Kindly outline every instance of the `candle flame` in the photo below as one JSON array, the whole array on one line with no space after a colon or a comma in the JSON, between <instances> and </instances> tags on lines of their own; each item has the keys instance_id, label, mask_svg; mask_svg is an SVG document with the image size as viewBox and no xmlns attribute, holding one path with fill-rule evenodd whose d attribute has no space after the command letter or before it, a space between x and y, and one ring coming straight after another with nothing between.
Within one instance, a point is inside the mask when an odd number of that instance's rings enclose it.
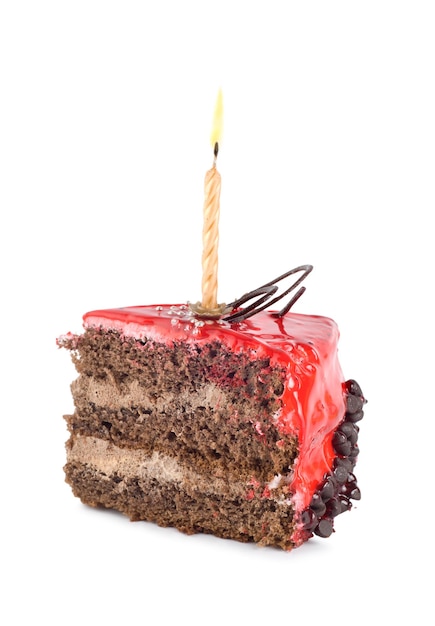
<instances>
[{"instance_id":1,"label":"candle flame","mask_svg":"<svg viewBox=\"0 0 435 626\"><path fill-rule=\"evenodd\" d=\"M212 130L210 138L212 147L214 147L216 143L219 143L222 135L223 121L223 98L222 91L220 88L219 90L216 101L215 109L214 113Z\"/></svg>"}]
</instances>

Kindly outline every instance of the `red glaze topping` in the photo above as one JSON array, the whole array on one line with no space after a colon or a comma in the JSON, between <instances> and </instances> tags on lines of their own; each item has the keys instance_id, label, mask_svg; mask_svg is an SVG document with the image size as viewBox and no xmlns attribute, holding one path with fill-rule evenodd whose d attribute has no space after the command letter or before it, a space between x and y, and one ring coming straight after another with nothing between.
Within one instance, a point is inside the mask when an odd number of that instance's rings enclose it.
<instances>
[{"instance_id":1,"label":"red glaze topping","mask_svg":"<svg viewBox=\"0 0 435 626\"><path fill-rule=\"evenodd\" d=\"M331 470L335 456L332 441L334 431L346 412L343 388L344 380L337 356L338 329L334 321L325 317L288 313L282 317L276 317L269 311L263 311L243 322L232 323L221 320L210 320L198 319L186 305L154 305L92 311L83 316L85 326L116 330L125 336L141 340L147 338L166 344L180 341L195 344L219 341L234 352L242 352L253 359L269 357L271 365L283 366L287 372L285 390L282 397L283 409L274 419L275 426L285 435L294 435L298 437L300 451L289 486L295 511L299 513L308 506L315 491L327 472Z\"/></svg>"}]
</instances>

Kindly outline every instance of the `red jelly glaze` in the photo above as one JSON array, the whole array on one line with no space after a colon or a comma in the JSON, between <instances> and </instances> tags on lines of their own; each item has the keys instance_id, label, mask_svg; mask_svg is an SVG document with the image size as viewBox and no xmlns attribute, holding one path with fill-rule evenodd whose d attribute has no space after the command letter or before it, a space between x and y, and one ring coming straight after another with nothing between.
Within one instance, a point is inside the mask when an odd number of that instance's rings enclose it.
<instances>
[{"instance_id":1,"label":"red jelly glaze","mask_svg":"<svg viewBox=\"0 0 435 626\"><path fill-rule=\"evenodd\" d=\"M277 317L270 311L263 311L243 322L231 323L221 320L206 320L197 318L187 305L151 305L92 311L84 315L84 327L98 327L115 330L126 336L139 340L150 339L167 344L180 341L195 344L205 344L217 340L234 352L241 352L251 358L269 358L271 365L283 366L287 372L285 388L282 398L283 408L273 419L276 427L283 435L292 435L298 438L300 452L289 485L290 497L296 513L302 512L310 503L312 496L327 472L331 470L335 456L332 441L334 431L343 418L345 411L345 402L343 388L344 378L337 358L338 329L334 321L326 317L289 313L282 317ZM294 538L297 544L300 533L296 532ZM254 430L256 420L252 420Z\"/></svg>"}]
</instances>

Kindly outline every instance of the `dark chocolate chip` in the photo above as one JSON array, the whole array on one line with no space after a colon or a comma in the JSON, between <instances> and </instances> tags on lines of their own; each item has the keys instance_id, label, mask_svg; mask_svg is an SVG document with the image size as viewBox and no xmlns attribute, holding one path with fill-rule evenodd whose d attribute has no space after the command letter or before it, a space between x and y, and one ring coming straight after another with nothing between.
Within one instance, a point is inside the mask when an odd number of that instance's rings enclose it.
<instances>
[{"instance_id":1,"label":"dark chocolate chip","mask_svg":"<svg viewBox=\"0 0 435 626\"><path fill-rule=\"evenodd\" d=\"M349 394L358 396L362 397L363 396L361 388L355 380L351 379L345 382L346 390L347 390Z\"/></svg>"},{"instance_id":2,"label":"dark chocolate chip","mask_svg":"<svg viewBox=\"0 0 435 626\"><path fill-rule=\"evenodd\" d=\"M347 413L346 416L347 420L353 423L355 423L361 420L364 416L364 412L361 410L354 413Z\"/></svg>"},{"instance_id":3,"label":"dark chocolate chip","mask_svg":"<svg viewBox=\"0 0 435 626\"><path fill-rule=\"evenodd\" d=\"M361 494L360 489L356 486L355 486L350 493L348 497L351 499L356 500L360 500L361 498Z\"/></svg>"},{"instance_id":4,"label":"dark chocolate chip","mask_svg":"<svg viewBox=\"0 0 435 626\"><path fill-rule=\"evenodd\" d=\"M318 526L314 529L315 534L323 538L327 538L328 537L332 534L333 530L333 521L329 519L325 518L319 522Z\"/></svg>"},{"instance_id":5,"label":"dark chocolate chip","mask_svg":"<svg viewBox=\"0 0 435 626\"><path fill-rule=\"evenodd\" d=\"M344 443L347 441L347 438L345 434L339 431L337 431L334 433L333 440L333 445Z\"/></svg>"},{"instance_id":6,"label":"dark chocolate chip","mask_svg":"<svg viewBox=\"0 0 435 626\"><path fill-rule=\"evenodd\" d=\"M320 491L320 495L323 501L326 502L331 498L332 498L335 492L335 487L331 477L329 477L325 482L323 486Z\"/></svg>"},{"instance_id":7,"label":"dark chocolate chip","mask_svg":"<svg viewBox=\"0 0 435 626\"><path fill-rule=\"evenodd\" d=\"M327 509L326 514L327 512L328 517L332 518L337 516L338 515L342 512L341 502L336 498L334 497L329 500L327 504Z\"/></svg>"},{"instance_id":8,"label":"dark chocolate chip","mask_svg":"<svg viewBox=\"0 0 435 626\"><path fill-rule=\"evenodd\" d=\"M354 474L350 472L348 476L348 483L352 484L356 484L357 480L355 475Z\"/></svg>"},{"instance_id":9,"label":"dark chocolate chip","mask_svg":"<svg viewBox=\"0 0 435 626\"><path fill-rule=\"evenodd\" d=\"M344 484L346 481L348 477L349 472L348 471L345 467L339 465L335 468L334 472L334 476L339 484Z\"/></svg>"},{"instance_id":10,"label":"dark chocolate chip","mask_svg":"<svg viewBox=\"0 0 435 626\"><path fill-rule=\"evenodd\" d=\"M349 498L350 498L350 494L356 489L358 489L358 487L356 479L352 474L350 474L348 480L341 488L341 493L345 495Z\"/></svg>"},{"instance_id":11,"label":"dark chocolate chip","mask_svg":"<svg viewBox=\"0 0 435 626\"><path fill-rule=\"evenodd\" d=\"M344 512L350 510L352 507L348 497L344 495L341 495L337 497L339 501L341 506L341 512Z\"/></svg>"},{"instance_id":12,"label":"dark chocolate chip","mask_svg":"<svg viewBox=\"0 0 435 626\"><path fill-rule=\"evenodd\" d=\"M352 395L348 395L346 399L346 414L352 414L361 411L364 402L362 397Z\"/></svg>"},{"instance_id":13,"label":"dark chocolate chip","mask_svg":"<svg viewBox=\"0 0 435 626\"><path fill-rule=\"evenodd\" d=\"M337 453L343 456L349 456L351 449L351 442L347 438L345 434L337 430L334 434L332 442L334 448Z\"/></svg>"},{"instance_id":14,"label":"dark chocolate chip","mask_svg":"<svg viewBox=\"0 0 435 626\"><path fill-rule=\"evenodd\" d=\"M359 453L359 448L357 444L353 445L350 453L349 456L350 459L354 460L358 457Z\"/></svg>"},{"instance_id":15,"label":"dark chocolate chip","mask_svg":"<svg viewBox=\"0 0 435 626\"><path fill-rule=\"evenodd\" d=\"M318 522L318 518L315 514L311 509L307 509L302 512L301 517L301 522L305 530L311 531L314 529Z\"/></svg>"},{"instance_id":16,"label":"dark chocolate chip","mask_svg":"<svg viewBox=\"0 0 435 626\"><path fill-rule=\"evenodd\" d=\"M315 513L318 517L320 517L324 514L326 510L326 506L319 493L315 493L312 498L310 505L310 507Z\"/></svg>"},{"instance_id":17,"label":"dark chocolate chip","mask_svg":"<svg viewBox=\"0 0 435 626\"><path fill-rule=\"evenodd\" d=\"M344 434L351 444L355 444L358 439L358 427L348 421L344 421L339 427L338 431Z\"/></svg>"},{"instance_id":18,"label":"dark chocolate chip","mask_svg":"<svg viewBox=\"0 0 435 626\"><path fill-rule=\"evenodd\" d=\"M335 461L335 467L340 467L345 468L348 473L353 471L355 463L351 459L347 458L337 458Z\"/></svg>"}]
</instances>

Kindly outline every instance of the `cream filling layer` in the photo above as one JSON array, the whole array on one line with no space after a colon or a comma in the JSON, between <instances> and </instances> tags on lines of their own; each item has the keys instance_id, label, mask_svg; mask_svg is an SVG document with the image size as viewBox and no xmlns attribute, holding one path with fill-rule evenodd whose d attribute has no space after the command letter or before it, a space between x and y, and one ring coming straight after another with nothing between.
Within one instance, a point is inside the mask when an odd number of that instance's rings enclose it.
<instances>
[{"instance_id":1,"label":"cream filling layer","mask_svg":"<svg viewBox=\"0 0 435 626\"><path fill-rule=\"evenodd\" d=\"M84 464L100 474L102 480L110 480L114 474L123 480L115 486L120 490L125 489L124 480L137 479L144 482L154 479L162 483L175 483L188 493L199 492L206 494L214 494L229 497L245 497L252 488L252 484L248 482L199 473L179 463L176 459L154 450L150 455L139 449L128 449L119 447L108 441L94 437L73 436L70 440L67 447L67 462L77 462ZM268 485L272 489L278 486L278 484ZM278 501L282 501L282 496L278 496Z\"/></svg>"},{"instance_id":2,"label":"cream filling layer","mask_svg":"<svg viewBox=\"0 0 435 626\"><path fill-rule=\"evenodd\" d=\"M133 449L124 449L116 446L112 443L95 437L89 437L75 436L70 442L67 452L67 461L82 463L105 475L109 480L113 474L118 474L122 479L141 478L157 478L163 482L172 482L181 483L183 479L183 471L176 460L154 451L150 457L141 450Z\"/></svg>"},{"instance_id":3,"label":"cream filling layer","mask_svg":"<svg viewBox=\"0 0 435 626\"><path fill-rule=\"evenodd\" d=\"M224 401L225 393L215 385L211 383L206 383L194 394L186 390L176 393L166 392L160 397L150 400L147 396L146 390L135 380L123 385L121 389L113 380L100 381L90 377L82 375L72 383L72 391L74 396L79 398L82 393L91 402L97 406L115 409L131 406L140 406L146 409L151 408L160 412L174 406L175 401L182 404L188 404L194 409L201 406L217 408Z\"/></svg>"}]
</instances>

